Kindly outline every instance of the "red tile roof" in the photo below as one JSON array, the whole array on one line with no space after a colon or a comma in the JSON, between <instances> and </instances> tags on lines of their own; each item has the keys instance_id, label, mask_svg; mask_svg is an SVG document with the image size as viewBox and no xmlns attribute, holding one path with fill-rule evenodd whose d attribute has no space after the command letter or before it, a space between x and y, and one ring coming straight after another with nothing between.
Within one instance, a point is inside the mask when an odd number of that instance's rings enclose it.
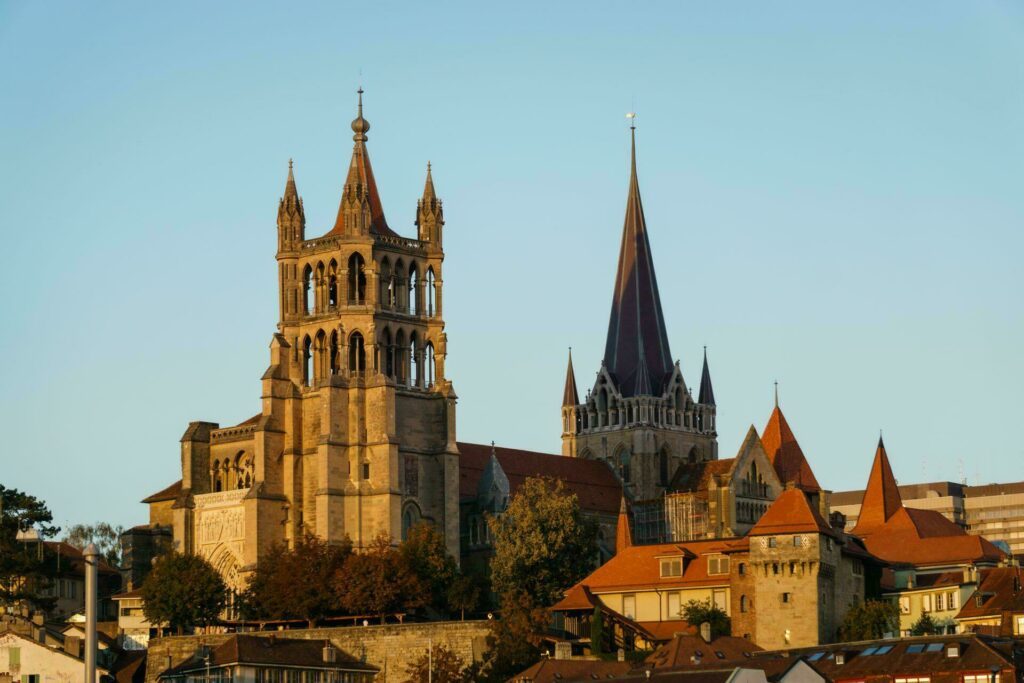
<instances>
[{"instance_id":1,"label":"red tile roof","mask_svg":"<svg viewBox=\"0 0 1024 683\"><path fill-rule=\"evenodd\" d=\"M562 481L569 491L576 494L583 510L613 515L618 514L622 492L621 486L611 469L602 461L592 460L500 447L494 447L495 454L510 483L510 494L514 494L527 478L539 476L551 477ZM460 499L475 498L479 480L490 457L491 445L458 442L460 457Z\"/></svg>"},{"instance_id":2,"label":"red tile roof","mask_svg":"<svg viewBox=\"0 0 1024 683\"><path fill-rule=\"evenodd\" d=\"M629 662L582 660L573 660L543 659L517 675L509 681L528 681L532 683L562 683L570 681L591 681L595 675L598 679L615 678L620 678L629 672L633 665Z\"/></svg>"},{"instance_id":3,"label":"red tile roof","mask_svg":"<svg viewBox=\"0 0 1024 683\"><path fill-rule=\"evenodd\" d=\"M182 480L180 479L169 486L145 498L141 502L146 504L165 501L174 500L179 496L182 490Z\"/></svg>"},{"instance_id":4,"label":"red tile roof","mask_svg":"<svg viewBox=\"0 0 1024 683\"><path fill-rule=\"evenodd\" d=\"M85 559L82 550L64 541L45 541L44 545L48 553L60 558L59 561L66 564L74 573L85 573ZM110 575L119 575L119 571L108 563L100 556L97 562L98 573Z\"/></svg>"},{"instance_id":5,"label":"red tile roof","mask_svg":"<svg viewBox=\"0 0 1024 683\"><path fill-rule=\"evenodd\" d=\"M736 462L735 457L726 459L710 460L693 463L680 463L668 487L672 492L690 492L707 491L712 480L720 476L730 474Z\"/></svg>"},{"instance_id":6,"label":"red tile roof","mask_svg":"<svg viewBox=\"0 0 1024 683\"><path fill-rule=\"evenodd\" d=\"M885 524L903 507L899 491L881 438L880 437L868 482L862 501L857 524L853 532L858 535L864 535Z\"/></svg>"},{"instance_id":7,"label":"red tile roof","mask_svg":"<svg viewBox=\"0 0 1024 683\"><path fill-rule=\"evenodd\" d=\"M652 665L657 669L668 668L693 668L712 665L718 662L735 662L748 658L750 654L763 649L745 638L729 636L721 636L708 642L696 635L684 634L674 636L671 641L660 647L647 657L645 662ZM673 622L678 625L686 622Z\"/></svg>"},{"instance_id":8,"label":"red tile roof","mask_svg":"<svg viewBox=\"0 0 1024 683\"><path fill-rule=\"evenodd\" d=\"M595 594L620 590L652 588L675 588L689 586L707 586L726 585L729 581L729 574L709 575L707 559L701 555L724 553L736 550L736 540L709 540L690 542L631 546L618 553L580 582ZM685 568L682 577L664 578L660 577L660 558L681 557L693 557L684 562Z\"/></svg>"},{"instance_id":9,"label":"red tile roof","mask_svg":"<svg viewBox=\"0 0 1024 683\"><path fill-rule=\"evenodd\" d=\"M836 533L809 502L805 493L796 487L784 491L769 507L765 513L749 532L748 536L801 533L821 533L835 537Z\"/></svg>"},{"instance_id":10,"label":"red tile roof","mask_svg":"<svg viewBox=\"0 0 1024 683\"><path fill-rule=\"evenodd\" d=\"M863 539L866 549L877 557L890 563L923 566L953 563L987 561L994 562L1004 557L1004 553L984 538L970 535L936 511L904 508L883 442L880 438L864 496L858 521L851 533Z\"/></svg>"},{"instance_id":11,"label":"red tile roof","mask_svg":"<svg viewBox=\"0 0 1024 683\"><path fill-rule=\"evenodd\" d=\"M994 616L1001 616L1004 611L1012 613L1024 613L1024 571L1019 567L1000 567L981 571L981 581L975 593L966 600L957 616L958 619Z\"/></svg>"},{"instance_id":12,"label":"red tile roof","mask_svg":"<svg viewBox=\"0 0 1024 683\"><path fill-rule=\"evenodd\" d=\"M762 433L761 439L764 450L783 484L792 482L799 488L810 491L817 491L821 489L812 470L784 416L780 408L776 405Z\"/></svg>"}]
</instances>

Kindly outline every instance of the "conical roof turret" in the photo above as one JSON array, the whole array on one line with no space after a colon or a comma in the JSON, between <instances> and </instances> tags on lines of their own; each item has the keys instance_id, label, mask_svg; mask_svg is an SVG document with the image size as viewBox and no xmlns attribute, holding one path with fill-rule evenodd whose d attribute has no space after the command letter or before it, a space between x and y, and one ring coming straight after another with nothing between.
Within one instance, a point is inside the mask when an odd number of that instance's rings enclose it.
<instances>
[{"instance_id":1,"label":"conical roof turret","mask_svg":"<svg viewBox=\"0 0 1024 683\"><path fill-rule=\"evenodd\" d=\"M862 501L857 523L854 533L868 533L874 528L882 526L892 518L903 506L897 483L891 468L882 437L880 435L868 483Z\"/></svg>"},{"instance_id":2,"label":"conical roof turret","mask_svg":"<svg viewBox=\"0 0 1024 683\"><path fill-rule=\"evenodd\" d=\"M357 116L352 123L354 145L351 159L335 224L329 234L350 234L356 232L356 225L349 225L356 213L346 208L347 202L365 203L369 213L369 229L370 233L398 236L395 232L388 227L366 147L370 125L363 115L362 95L363 91L361 87L358 91L358 105Z\"/></svg>"}]
</instances>

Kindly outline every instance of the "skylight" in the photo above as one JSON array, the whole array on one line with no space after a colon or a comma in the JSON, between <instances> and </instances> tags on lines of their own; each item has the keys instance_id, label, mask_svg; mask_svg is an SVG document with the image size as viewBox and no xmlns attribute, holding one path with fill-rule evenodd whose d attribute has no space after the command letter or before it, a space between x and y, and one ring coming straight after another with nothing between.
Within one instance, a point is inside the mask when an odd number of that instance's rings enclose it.
<instances>
[{"instance_id":1,"label":"skylight","mask_svg":"<svg viewBox=\"0 0 1024 683\"><path fill-rule=\"evenodd\" d=\"M906 653L913 654L922 653L925 648L925 644L913 644L907 647Z\"/></svg>"},{"instance_id":2,"label":"skylight","mask_svg":"<svg viewBox=\"0 0 1024 683\"><path fill-rule=\"evenodd\" d=\"M941 652L943 649L943 643L929 643L926 648L926 652Z\"/></svg>"},{"instance_id":3,"label":"skylight","mask_svg":"<svg viewBox=\"0 0 1024 683\"><path fill-rule=\"evenodd\" d=\"M893 649L893 645L883 645L885 646L878 647L876 651L872 654L877 655L881 655L885 654L889 652Z\"/></svg>"},{"instance_id":4,"label":"skylight","mask_svg":"<svg viewBox=\"0 0 1024 683\"><path fill-rule=\"evenodd\" d=\"M808 661L817 661L823 657L825 653L823 652L816 652L808 657Z\"/></svg>"},{"instance_id":5,"label":"skylight","mask_svg":"<svg viewBox=\"0 0 1024 683\"><path fill-rule=\"evenodd\" d=\"M863 656L868 656L873 655L878 648L876 647L872 647L865 650L860 654Z\"/></svg>"}]
</instances>

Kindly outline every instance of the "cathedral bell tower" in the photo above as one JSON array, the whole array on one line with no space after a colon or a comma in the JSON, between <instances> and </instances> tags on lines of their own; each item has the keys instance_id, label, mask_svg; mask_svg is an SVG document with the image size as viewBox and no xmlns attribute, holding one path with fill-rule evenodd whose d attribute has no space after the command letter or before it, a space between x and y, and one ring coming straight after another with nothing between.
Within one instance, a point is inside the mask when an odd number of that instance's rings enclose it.
<instances>
[{"instance_id":1,"label":"cathedral bell tower","mask_svg":"<svg viewBox=\"0 0 1024 683\"><path fill-rule=\"evenodd\" d=\"M616 471L627 495L637 501L661 496L680 462L717 459L716 412L706 356L699 400L692 396L677 362L672 361L638 183L634 124L631 129L631 167L626 212L603 362L593 387L581 403L576 395L576 384L570 357L563 400L562 455L604 460Z\"/></svg>"},{"instance_id":2,"label":"cathedral bell tower","mask_svg":"<svg viewBox=\"0 0 1024 683\"><path fill-rule=\"evenodd\" d=\"M289 541L308 531L333 542L349 536L357 548L366 546L381 531L398 542L410 526L424 520L434 524L444 533L450 554L458 558L458 457L455 442L455 394L444 370L447 341L442 314L443 212L429 165L423 193L416 206L417 239L402 237L388 225L367 149L370 122L364 117L361 88L357 116L351 125L354 143L333 228L320 237L306 239L303 205L297 191L292 164L278 211L279 331L272 346L272 367L264 376L264 414L272 414L284 440L279 477L290 510L284 534Z\"/></svg>"}]
</instances>

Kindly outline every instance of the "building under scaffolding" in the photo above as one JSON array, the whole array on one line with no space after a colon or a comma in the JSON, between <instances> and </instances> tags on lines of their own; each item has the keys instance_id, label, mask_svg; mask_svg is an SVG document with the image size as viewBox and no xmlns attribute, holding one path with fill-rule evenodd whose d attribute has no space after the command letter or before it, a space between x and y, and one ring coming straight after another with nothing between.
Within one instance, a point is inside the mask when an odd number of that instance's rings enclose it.
<instances>
[{"instance_id":1,"label":"building under scaffolding","mask_svg":"<svg viewBox=\"0 0 1024 683\"><path fill-rule=\"evenodd\" d=\"M694 493L669 493L659 499L638 502L633 505L633 534L636 543L641 544L692 541L706 538L708 531L708 504L706 498Z\"/></svg>"}]
</instances>

